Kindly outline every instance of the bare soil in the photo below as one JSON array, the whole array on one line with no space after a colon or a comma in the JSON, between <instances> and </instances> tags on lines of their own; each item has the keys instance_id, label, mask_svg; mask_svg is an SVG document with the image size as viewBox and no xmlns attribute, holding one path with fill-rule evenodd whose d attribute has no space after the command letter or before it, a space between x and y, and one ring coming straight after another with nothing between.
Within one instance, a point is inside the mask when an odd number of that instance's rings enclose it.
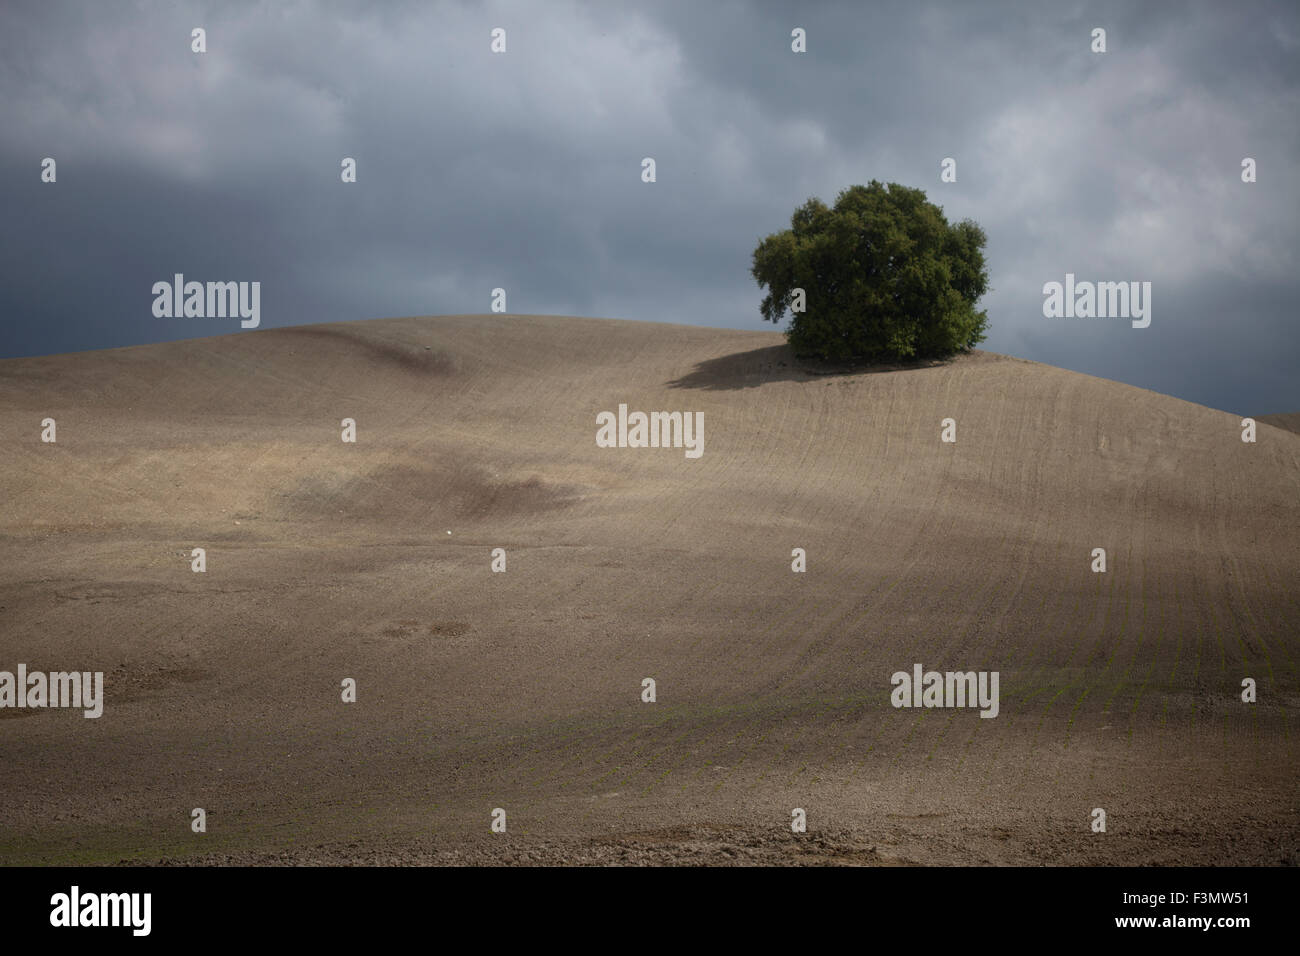
<instances>
[{"instance_id":1,"label":"bare soil","mask_svg":"<svg viewBox=\"0 0 1300 956\"><path fill-rule=\"evenodd\" d=\"M606 320L492 315L399 319L253 332L137 348L0 362L0 670L103 670L105 713L0 710L0 863L520 864L1296 864L1300 850L1296 714L1300 641L1300 435L1261 421L1257 443L1242 443L1239 417L1124 385L982 351L931 366L813 374L792 359L778 334ZM892 708L890 674L919 662L927 669L999 671L1001 712ZM703 411L705 450L597 448L596 414L629 409ZM808 572L791 573L791 549L806 548ZM807 810L808 833L790 832L792 809ZM489 832L493 808L507 810L507 833ZM340 441L341 419L356 419L358 442ZM43 418L57 420L57 443L40 442ZM957 443L940 442L942 419L956 419ZM194 807L207 810L207 833L190 831ZM1257 681L1258 702L1241 701L1243 677ZM206 548L207 572L190 571L194 547ZM506 549L507 572L490 571L492 549ZM357 703L341 701L343 679L357 680ZM1096 547L1107 549L1107 573L1091 572ZM644 677L656 680L657 702L641 702ZM1107 812L1106 833L1091 832L1094 807Z\"/></svg>"}]
</instances>

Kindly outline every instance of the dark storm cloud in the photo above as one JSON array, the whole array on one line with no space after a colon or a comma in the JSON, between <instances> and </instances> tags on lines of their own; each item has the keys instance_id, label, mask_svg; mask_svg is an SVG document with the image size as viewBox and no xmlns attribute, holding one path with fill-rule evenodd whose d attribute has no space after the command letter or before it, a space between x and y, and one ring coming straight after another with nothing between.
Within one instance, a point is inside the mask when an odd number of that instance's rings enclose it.
<instances>
[{"instance_id":1,"label":"dark storm cloud","mask_svg":"<svg viewBox=\"0 0 1300 956\"><path fill-rule=\"evenodd\" d=\"M649 4L7 4L0 14L0 164L5 216L0 232L0 356L65 351L237 331L237 321L153 318L151 283L172 277L262 281L262 326L398 315L488 311L491 288L505 287L510 311L587 314L763 329L748 258L761 236L785 227L796 204L872 178L922 187L953 218L974 217L989 233L991 335L984 347L1140 385L1245 414L1299 409L1296 234L1300 16L1292 4L796 4ZM1122 321L1044 319L1041 286L1072 271L1081 279L1152 281L1153 324L1139 331ZM359 183L339 182L341 157L357 158ZM42 157L58 160L58 184L38 182ZM1091 28L1106 28L1109 53L1088 52ZM508 30L508 53L489 53L489 30ZM957 158L958 183L939 183L939 161ZM1242 157L1259 161L1259 183L1240 183ZM193 26L208 30L208 54L189 52ZM809 53L790 53L791 28L807 29ZM658 183L640 183L641 157L656 158Z\"/></svg>"}]
</instances>

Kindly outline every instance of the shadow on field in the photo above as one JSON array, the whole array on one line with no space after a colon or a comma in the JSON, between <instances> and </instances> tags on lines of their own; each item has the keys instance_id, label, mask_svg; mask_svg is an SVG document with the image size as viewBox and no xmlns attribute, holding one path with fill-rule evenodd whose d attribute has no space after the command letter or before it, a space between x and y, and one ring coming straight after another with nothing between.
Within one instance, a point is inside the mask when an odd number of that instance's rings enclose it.
<instances>
[{"instance_id":1,"label":"shadow on field","mask_svg":"<svg viewBox=\"0 0 1300 956\"><path fill-rule=\"evenodd\" d=\"M667 383L668 387L713 390L734 390L758 387L772 382L791 381L803 382L828 377L841 377L943 367L948 361L930 360L908 363L836 363L796 357L788 345L764 347L702 361L689 373Z\"/></svg>"}]
</instances>

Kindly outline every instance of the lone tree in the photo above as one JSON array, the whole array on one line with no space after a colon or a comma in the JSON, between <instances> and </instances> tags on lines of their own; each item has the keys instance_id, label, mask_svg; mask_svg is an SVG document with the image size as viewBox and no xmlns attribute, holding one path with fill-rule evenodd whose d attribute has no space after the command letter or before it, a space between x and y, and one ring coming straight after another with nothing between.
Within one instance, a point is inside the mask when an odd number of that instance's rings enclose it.
<instances>
[{"instance_id":1,"label":"lone tree","mask_svg":"<svg viewBox=\"0 0 1300 956\"><path fill-rule=\"evenodd\" d=\"M940 208L927 200L923 190L873 181L867 186L855 185L841 192L832 209L814 197L793 213L791 228L764 238L753 253L752 275L769 290L760 307L764 318L777 324L789 308L793 316L785 335L797 355L833 360L909 360L942 357L970 348L984 338L988 314L974 307L987 289L983 230L970 219L950 225Z\"/></svg>"}]
</instances>

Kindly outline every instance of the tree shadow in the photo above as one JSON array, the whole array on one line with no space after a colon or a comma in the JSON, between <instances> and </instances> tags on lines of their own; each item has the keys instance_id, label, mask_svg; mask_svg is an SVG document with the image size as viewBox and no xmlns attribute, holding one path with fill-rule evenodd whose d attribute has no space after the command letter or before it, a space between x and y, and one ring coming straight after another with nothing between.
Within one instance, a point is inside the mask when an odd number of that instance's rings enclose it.
<instances>
[{"instance_id":1,"label":"tree shadow","mask_svg":"<svg viewBox=\"0 0 1300 956\"><path fill-rule=\"evenodd\" d=\"M814 359L796 357L788 344L758 348L702 361L690 372L667 383L668 387L717 391L754 388L775 382L790 381L804 382L828 378L845 378L861 375L945 367L952 360L924 360L906 363L858 363L826 362Z\"/></svg>"}]
</instances>

